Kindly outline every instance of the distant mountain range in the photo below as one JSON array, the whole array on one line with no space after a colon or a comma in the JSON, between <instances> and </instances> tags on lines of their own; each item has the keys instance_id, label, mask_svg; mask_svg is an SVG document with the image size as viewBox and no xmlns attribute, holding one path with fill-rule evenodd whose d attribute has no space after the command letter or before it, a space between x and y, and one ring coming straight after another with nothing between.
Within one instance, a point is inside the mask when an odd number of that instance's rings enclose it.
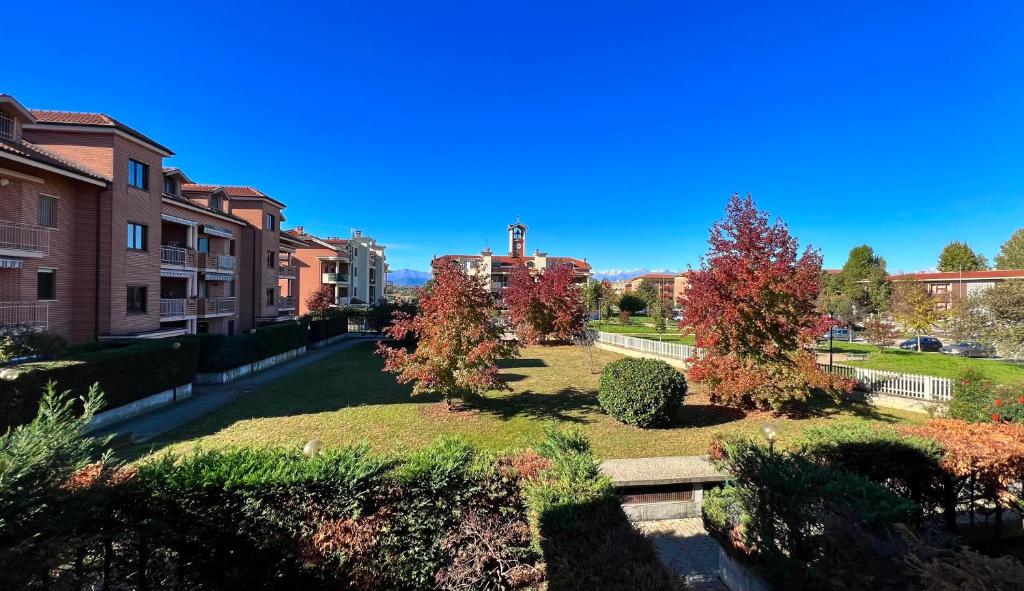
<instances>
[{"instance_id":1,"label":"distant mountain range","mask_svg":"<svg viewBox=\"0 0 1024 591\"><path fill-rule=\"evenodd\" d=\"M615 269L594 271L594 278L601 280L607 280L612 282L622 280L631 279L649 273L674 273L676 272L668 269L658 269L637 268L633 269Z\"/></svg>"},{"instance_id":2,"label":"distant mountain range","mask_svg":"<svg viewBox=\"0 0 1024 591\"><path fill-rule=\"evenodd\" d=\"M431 278L432 274L427 271L421 271L409 269L400 269L389 271L388 278L395 286L406 287L416 287L421 286Z\"/></svg>"},{"instance_id":3,"label":"distant mountain range","mask_svg":"<svg viewBox=\"0 0 1024 591\"><path fill-rule=\"evenodd\" d=\"M397 269L389 272L388 278L395 286L406 287L416 287L421 286L431 278L432 274L428 271L422 271L410 269ZM637 268L633 269L615 269L594 271L594 277L599 280L615 281L629 279L649 273L671 273L675 272L668 269L658 269Z\"/></svg>"}]
</instances>

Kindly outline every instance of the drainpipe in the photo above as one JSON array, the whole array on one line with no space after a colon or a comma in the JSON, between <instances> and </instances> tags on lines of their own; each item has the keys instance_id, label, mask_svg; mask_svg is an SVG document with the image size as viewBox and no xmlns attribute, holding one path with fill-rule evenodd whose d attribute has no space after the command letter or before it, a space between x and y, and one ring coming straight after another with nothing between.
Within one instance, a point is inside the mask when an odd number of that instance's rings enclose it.
<instances>
[{"instance_id":1,"label":"drainpipe","mask_svg":"<svg viewBox=\"0 0 1024 591\"><path fill-rule=\"evenodd\" d=\"M262 274L262 261L256 258L256 239L255 241L256 231L254 227L251 229L252 237L252 266L250 270L252 274L251 305L251 328L255 328L256 322L255 322L257 307L257 274L254 269L259 268Z\"/></svg>"},{"instance_id":2,"label":"drainpipe","mask_svg":"<svg viewBox=\"0 0 1024 591\"><path fill-rule=\"evenodd\" d=\"M105 189L97 191L95 213L95 233L94 290L94 340L98 340L99 334L100 308L100 242L101 232L100 228L101 212L101 198L102 194Z\"/></svg>"}]
</instances>

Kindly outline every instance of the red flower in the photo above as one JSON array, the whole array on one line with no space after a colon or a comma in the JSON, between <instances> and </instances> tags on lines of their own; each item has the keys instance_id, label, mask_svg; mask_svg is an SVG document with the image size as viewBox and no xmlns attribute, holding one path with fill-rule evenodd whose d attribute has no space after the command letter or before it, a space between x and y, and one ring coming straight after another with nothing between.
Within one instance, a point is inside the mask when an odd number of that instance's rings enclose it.
<instances>
[{"instance_id":1,"label":"red flower","mask_svg":"<svg viewBox=\"0 0 1024 591\"><path fill-rule=\"evenodd\" d=\"M1018 398L1017 402L1021 404L1024 404L1024 396L1020 396L1022 397Z\"/></svg>"},{"instance_id":2,"label":"red flower","mask_svg":"<svg viewBox=\"0 0 1024 591\"><path fill-rule=\"evenodd\" d=\"M995 399L994 403L995 403L996 406L1002 406L1003 404L1003 400L999 399Z\"/></svg>"},{"instance_id":3,"label":"red flower","mask_svg":"<svg viewBox=\"0 0 1024 591\"><path fill-rule=\"evenodd\" d=\"M1001 420L1001 415L998 413L994 413L991 418L995 422L1000 422Z\"/></svg>"}]
</instances>

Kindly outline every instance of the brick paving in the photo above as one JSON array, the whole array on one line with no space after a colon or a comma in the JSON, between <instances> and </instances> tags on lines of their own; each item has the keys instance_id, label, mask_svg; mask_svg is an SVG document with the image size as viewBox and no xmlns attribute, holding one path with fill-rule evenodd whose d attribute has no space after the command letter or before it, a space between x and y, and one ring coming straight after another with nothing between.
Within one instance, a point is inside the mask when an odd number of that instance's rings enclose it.
<instances>
[{"instance_id":1,"label":"brick paving","mask_svg":"<svg viewBox=\"0 0 1024 591\"><path fill-rule=\"evenodd\" d=\"M723 591L727 589L718 577L718 543L706 533L701 518L688 518L640 522L636 524L639 530L653 541L663 562L686 582L687 588L702 591Z\"/></svg>"}]
</instances>

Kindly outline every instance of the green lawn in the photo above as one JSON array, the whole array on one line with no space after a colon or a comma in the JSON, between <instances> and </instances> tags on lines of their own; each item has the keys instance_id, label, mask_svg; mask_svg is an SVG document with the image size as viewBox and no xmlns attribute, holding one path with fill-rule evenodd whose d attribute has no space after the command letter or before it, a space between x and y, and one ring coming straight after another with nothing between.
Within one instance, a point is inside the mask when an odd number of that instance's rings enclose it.
<instances>
[{"instance_id":1,"label":"green lawn","mask_svg":"<svg viewBox=\"0 0 1024 591\"><path fill-rule=\"evenodd\" d=\"M1024 364L981 358L963 358L934 353L886 349L884 353L880 352L877 347L868 344L833 341L833 353L868 353L868 359L863 361L838 361L843 364L888 371L929 375L949 378L953 378L966 367L975 367L995 383L1016 384L1024 382ZM818 352L828 353L828 343L819 344Z\"/></svg>"},{"instance_id":2,"label":"green lawn","mask_svg":"<svg viewBox=\"0 0 1024 591\"><path fill-rule=\"evenodd\" d=\"M291 376L280 379L198 421L178 429L154 441L125 450L126 458L169 447L182 451L197 443L209 446L272 444L296 446L311 438L319 438L332 447L367 440L378 450L416 449L446 434L459 435L487 449L498 450L527 447L540 439L545 421L581 427L589 436L598 455L606 458L704 454L713 434L720 431L758 435L760 427L767 419L776 421L783 446L806 426L834 420L895 422L924 420L922 415L879 409L852 403L837 406L822 401L803 419L771 419L766 413L750 413L709 405L704 391L692 387L681 423L671 428L644 430L619 423L602 412L595 397L601 366L621 356L598 349L585 350L569 346L533 347L525 349L521 358L502 363L502 374L512 392L490 392L470 410L449 412L443 402L433 396L410 397L411 387L397 384L392 376L381 372L382 362L368 343L338 353Z\"/></svg>"}]
</instances>

